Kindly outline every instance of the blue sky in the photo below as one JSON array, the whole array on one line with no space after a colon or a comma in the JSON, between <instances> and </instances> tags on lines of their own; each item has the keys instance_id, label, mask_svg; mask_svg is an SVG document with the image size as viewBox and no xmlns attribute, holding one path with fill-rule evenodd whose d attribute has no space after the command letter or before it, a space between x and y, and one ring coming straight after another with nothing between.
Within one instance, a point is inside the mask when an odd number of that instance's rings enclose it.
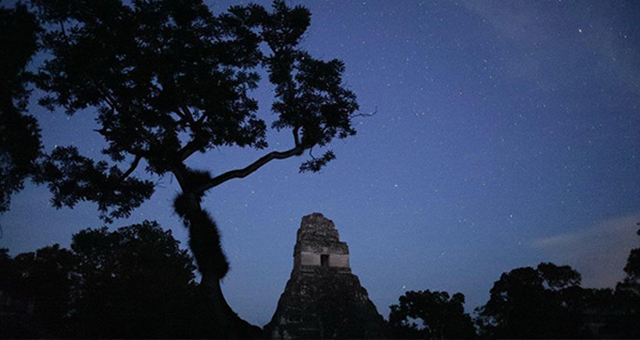
<instances>
[{"instance_id":1,"label":"blue sky","mask_svg":"<svg viewBox=\"0 0 640 340\"><path fill-rule=\"evenodd\" d=\"M310 1L288 1L306 6L312 11L312 23L303 44L316 57L343 59L346 64L345 82L357 95L363 113L378 111L374 116L355 120L359 135L331 143L338 158L319 174L298 174L299 159L273 162L245 179L228 182L209 193L205 204L219 225L232 269L222 285L231 306L245 319L261 326L269 321L291 271L296 232L302 216L319 211L332 220L351 249L351 266L383 316L406 290L441 290L466 294L468 311L486 302L491 286L504 271L545 261L570 265L582 272L584 286L611 286L621 278L628 251L640 243L635 233L640 217L640 26L640 5L635 1L525 1ZM72 234L84 228L101 226L94 204L81 204L73 210L49 208L47 188L30 186L14 197L11 211L0 217L3 233L0 244L15 254L55 243L68 245ZM48 113L34 105L30 110L40 121L46 148L72 144L88 155L98 155L103 143L93 132L93 117L89 111L68 118L62 112ZM179 188L171 176L163 177L156 194L127 220L114 223L113 228L146 219L156 219L186 245L186 233L170 205ZM192 166L218 173L248 164L263 152L238 149L219 149L189 161ZM256 92L264 119L271 120L268 86ZM289 135L270 134L270 149L290 148ZM247 1L220 1L211 5L216 12Z\"/></svg>"}]
</instances>

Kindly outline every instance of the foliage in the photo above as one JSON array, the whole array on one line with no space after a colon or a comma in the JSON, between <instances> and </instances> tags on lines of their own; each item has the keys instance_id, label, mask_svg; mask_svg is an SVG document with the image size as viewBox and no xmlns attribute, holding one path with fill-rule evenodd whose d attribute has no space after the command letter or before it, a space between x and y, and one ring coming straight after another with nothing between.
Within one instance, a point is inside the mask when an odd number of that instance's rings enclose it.
<instances>
[{"instance_id":1,"label":"foliage","mask_svg":"<svg viewBox=\"0 0 640 340\"><path fill-rule=\"evenodd\" d=\"M635 286L640 294L640 248L635 248L630 251L624 271L626 274L624 281L626 284ZM638 235L640 235L640 228L637 232ZM640 223L637 224L640 225Z\"/></svg>"},{"instance_id":2,"label":"foliage","mask_svg":"<svg viewBox=\"0 0 640 340\"><path fill-rule=\"evenodd\" d=\"M107 162L103 161L95 162L91 159L80 155L76 147L58 147L49 154L43 156L39 164L39 171L33 176L35 183L47 183L50 190L53 194L52 202L54 207L59 208L63 206L74 206L77 202L86 200L98 202L98 208L103 219L111 223L114 218L128 217L133 209L138 206L153 194L153 184L149 181L142 181L136 178L127 178L117 166L108 167Z\"/></svg>"},{"instance_id":3,"label":"foliage","mask_svg":"<svg viewBox=\"0 0 640 340\"><path fill-rule=\"evenodd\" d=\"M146 221L111 231L106 228L83 230L73 236L72 251L55 246L40 249L34 253L22 253L12 259L4 253L0 260L0 271L8 277L0 288L11 296L35 301L34 319L29 321L28 326L40 325L46 337L119 338L165 338L210 337L214 334L216 325L202 326L202 316L209 307L201 302L200 292L194 281L194 266L187 252L179 248L179 242L173 238L170 231L165 231L155 222ZM30 333L24 332L15 334L39 337L44 335Z\"/></svg>"},{"instance_id":4,"label":"foliage","mask_svg":"<svg viewBox=\"0 0 640 340\"><path fill-rule=\"evenodd\" d=\"M426 339L467 339L475 337L475 330L471 317L464 310L465 297L462 293L457 293L450 297L447 292L443 292L424 290L426 291L409 291L399 298L399 304L390 306L389 322L390 334L392 338ZM421 324L415 324L416 320L422 320Z\"/></svg>"},{"instance_id":5,"label":"foliage","mask_svg":"<svg viewBox=\"0 0 640 340\"><path fill-rule=\"evenodd\" d=\"M14 264L20 276L20 283L24 292L30 297L38 299L40 303L36 304L36 313L44 326L59 333L63 331L60 327L69 310L69 298L72 286L72 278L70 274L74 267L75 263L74 255L68 250L60 247L56 245L39 249L35 252L19 254L14 260Z\"/></svg>"},{"instance_id":6,"label":"foliage","mask_svg":"<svg viewBox=\"0 0 640 340\"><path fill-rule=\"evenodd\" d=\"M631 250L624 270L627 275L625 280L630 283L633 283L640 286L640 248L636 248Z\"/></svg>"},{"instance_id":7,"label":"foliage","mask_svg":"<svg viewBox=\"0 0 640 340\"><path fill-rule=\"evenodd\" d=\"M491 291L491 296L487 304L477 309L478 316L477 321L483 336L490 338L568 338L586 337L613 338L638 338L640 334L640 279L639 249L632 249L624 269L626 275L622 282L618 283L615 290L609 289L585 289L580 286L581 275L568 266L559 266L549 263L542 263L535 269L530 267L518 268L502 275L499 281L496 281Z\"/></svg>"},{"instance_id":8,"label":"foliage","mask_svg":"<svg viewBox=\"0 0 640 340\"><path fill-rule=\"evenodd\" d=\"M635 248L631 250L624 268L625 276L622 282L617 284L615 293L616 297L617 309L622 310L624 314L619 320L618 327L616 328L621 336L629 338L640 338L640 248ZM637 234L640 235L640 229Z\"/></svg>"},{"instance_id":9,"label":"foliage","mask_svg":"<svg viewBox=\"0 0 640 340\"><path fill-rule=\"evenodd\" d=\"M70 330L67 317L71 308L70 300L72 285L72 277L71 273L75 265L75 258L72 252L56 245L39 249L35 252L22 253L11 259L5 249L0 266L2 277L0 289L10 297L7 301L18 301L23 306L19 308L30 310L36 320L30 320L28 329L20 329L14 325L13 329L2 330L8 332L7 336L32 337L50 337L54 334L61 335L68 335ZM8 319L3 322L17 324L25 320L15 319ZM31 301L38 301L30 308Z\"/></svg>"},{"instance_id":10,"label":"foliage","mask_svg":"<svg viewBox=\"0 0 640 340\"><path fill-rule=\"evenodd\" d=\"M29 13L24 5L18 4L13 8L0 7L0 59L2 63L0 70L0 213L9 210L11 195L22 189L25 178L32 174L35 168L35 162L41 151L40 132L36 119L24 113L29 94L25 87L30 74L25 71L25 67L37 49L36 37L39 27L33 15Z\"/></svg>"},{"instance_id":11,"label":"foliage","mask_svg":"<svg viewBox=\"0 0 640 340\"><path fill-rule=\"evenodd\" d=\"M194 267L186 250L179 249L178 242L171 235L170 231L164 231L154 222L145 222L124 227L112 232L105 228L90 230L84 230L74 235L71 247L78 259L77 273L81 279L78 288L81 295L76 304L77 314L77 321L86 331L82 336L119 338L131 338L180 336L170 332L184 321L185 314L194 286Z\"/></svg>"},{"instance_id":12,"label":"foliage","mask_svg":"<svg viewBox=\"0 0 640 340\"><path fill-rule=\"evenodd\" d=\"M39 103L52 110L61 107L70 115L78 113L93 114L99 126L98 132L108 144L102 151L110 161L96 161L81 155L74 146L58 148L44 158L36 181L49 184L55 207L72 206L81 201L97 202L103 220L126 217L152 195L156 185L151 181L139 178L136 170L140 164L146 165L147 173L157 176L172 174L182 189L174 201L174 208L189 231L189 244L216 309L214 314L220 323L229 324L236 316L224 299L218 282L227 274L229 265L221 247L217 225L200 204L207 191L231 179L246 177L273 160L301 156L307 150L312 159L302 163L299 171L318 171L336 157L330 149L317 158L311 155L314 148L325 147L335 138L344 138L356 134L350 120L358 109L355 95L343 86L344 63L337 59L326 61L315 58L298 46L310 23L310 12L302 6L289 7L281 0L274 1L271 11L257 5L233 6L225 13L215 16L202 0L96 1L74 0L32 0L46 29L41 38L43 49L52 56L39 69L36 79L37 86L48 93ZM243 168L230 170L213 177L208 171L189 168L187 162L191 155L222 147L268 148L266 133L269 125L278 131L288 130L292 137L291 147L286 150L269 152ZM258 116L258 103L250 94L259 85L260 74L266 74L275 91L271 110L275 115L271 124Z\"/></svg>"},{"instance_id":13,"label":"foliage","mask_svg":"<svg viewBox=\"0 0 640 340\"><path fill-rule=\"evenodd\" d=\"M486 304L478 309L478 321L484 336L492 338L572 338L579 337L584 335L579 304L584 292L579 286L581 279L581 275L569 266L557 266L551 263L542 263L536 268L527 267L519 268L503 274L490 291L490 299Z\"/></svg>"},{"instance_id":14,"label":"foliage","mask_svg":"<svg viewBox=\"0 0 640 340\"><path fill-rule=\"evenodd\" d=\"M354 94L342 86L343 63L338 60L320 61L299 48L298 44L310 21L310 13L303 7L288 8L283 1L274 1L272 13L257 5L231 7L227 13L216 16L199 0L161 1L134 1L129 5L116 1L101 2L33 0L43 20L50 24L42 39L44 48L54 56L43 65L38 76L37 86L51 93L40 102L51 109L60 106L70 115L87 108L96 113L100 133L109 145L102 151L117 164L130 160L134 169L141 159L145 159L149 173L161 175L171 171L183 186L201 193L229 179L244 177L269 161L300 155L305 150L328 144L334 137L343 138L355 134L349 119L358 108ZM119 186L116 178L132 177L131 171L118 171L116 167L93 166L85 159L79 159L75 148L50 156L49 170L40 181L52 184L56 205L72 206L81 200L110 202L100 207L104 218L125 216L151 194L151 183L137 181L133 187ZM258 102L249 95L257 86L261 69L265 70L275 88L275 100L271 110L278 115L272 126L278 130L291 129L294 147L287 151L270 153L240 172L229 172L201 183L187 183L185 162L194 152L205 152L224 145L266 149L266 122L257 116ZM301 170L317 171L335 156L328 151L325 156L303 163ZM69 187L75 177L98 183ZM140 190L139 196L132 200L125 193ZM108 189L119 192L122 197L107 193ZM270 49L259 48L262 42Z\"/></svg>"}]
</instances>

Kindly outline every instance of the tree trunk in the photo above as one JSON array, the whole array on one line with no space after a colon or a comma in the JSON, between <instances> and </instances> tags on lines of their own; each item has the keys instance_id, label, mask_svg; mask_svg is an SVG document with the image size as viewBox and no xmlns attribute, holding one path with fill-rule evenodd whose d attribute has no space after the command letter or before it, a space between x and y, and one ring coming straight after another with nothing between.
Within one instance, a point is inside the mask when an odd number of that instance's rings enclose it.
<instances>
[{"instance_id":1,"label":"tree trunk","mask_svg":"<svg viewBox=\"0 0 640 340\"><path fill-rule=\"evenodd\" d=\"M226 274L228 270L228 262L222 250L217 225L209 215L201 206L201 194L189 191L190 185L181 184L184 193L179 194L174 201L174 209L182 219L184 224L189 230L189 246L195 258L198 269L202 275L201 284L206 298L210 303L212 311L212 320L218 333L214 337L231 339L240 338L254 338L261 337L261 330L238 317L228 304L221 290L220 281Z\"/></svg>"},{"instance_id":2,"label":"tree trunk","mask_svg":"<svg viewBox=\"0 0 640 340\"><path fill-rule=\"evenodd\" d=\"M212 317L218 331L214 336L221 339L254 339L263 338L263 332L261 328L250 324L238 316L232 309L227 302L222 292L220 283L221 279L217 277L214 273L202 273L201 285L204 291L205 296L210 303L212 308Z\"/></svg>"},{"instance_id":3,"label":"tree trunk","mask_svg":"<svg viewBox=\"0 0 640 340\"><path fill-rule=\"evenodd\" d=\"M222 292L220 284L220 278L217 278L213 273L202 273L201 285L204 289L206 297L210 302L213 310L213 318L212 322L216 323L216 329L221 332L215 336L221 338L236 339L241 338L238 327L240 326L241 321L237 315L228 304Z\"/></svg>"}]
</instances>

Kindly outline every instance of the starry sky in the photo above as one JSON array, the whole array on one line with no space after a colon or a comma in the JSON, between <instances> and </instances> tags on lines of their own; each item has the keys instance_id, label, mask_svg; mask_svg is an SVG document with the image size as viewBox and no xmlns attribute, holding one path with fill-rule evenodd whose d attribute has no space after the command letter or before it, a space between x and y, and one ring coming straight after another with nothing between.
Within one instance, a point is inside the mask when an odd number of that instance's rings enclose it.
<instances>
[{"instance_id":1,"label":"starry sky","mask_svg":"<svg viewBox=\"0 0 640 340\"><path fill-rule=\"evenodd\" d=\"M346 64L345 84L358 95L362 113L376 112L375 116L354 119L359 135L331 143L338 158L318 174L298 174L299 158L273 162L245 179L230 181L209 192L205 204L219 225L232 269L222 285L228 300L241 317L259 326L269 322L292 268L296 232L302 216L318 211L334 221L342 238L350 247L352 268L382 315L388 317L388 306L407 290L441 290L466 294L468 311L487 302L490 288L502 272L547 261L570 265L583 274L583 287L612 287L620 278L629 250L640 243L635 233L640 214L640 3L632 0L466 1L373 1L312 0L287 2L306 5L312 13L312 24L302 43L315 57L342 59ZM95 205L82 203L73 210L50 208L47 188L30 185L13 199L11 211L0 217L3 232L0 247L9 247L12 255L57 243L68 247L71 235L84 228L101 226ZM90 111L67 118L62 112L49 113L33 104L29 111L39 119L47 151L57 145L74 145L87 155L98 157L104 143L92 130L96 126ZM116 221L112 228L155 218L186 246L186 232L170 207L178 188L174 178L160 177L157 193L127 220ZM264 152L240 149L220 149L191 159L189 165L217 173L247 165ZM274 117L269 111L271 89L266 85L254 93L261 103L261 117L270 122ZM269 134L270 150L290 148L290 135ZM215 13L248 1L225 0L210 3Z\"/></svg>"}]
</instances>

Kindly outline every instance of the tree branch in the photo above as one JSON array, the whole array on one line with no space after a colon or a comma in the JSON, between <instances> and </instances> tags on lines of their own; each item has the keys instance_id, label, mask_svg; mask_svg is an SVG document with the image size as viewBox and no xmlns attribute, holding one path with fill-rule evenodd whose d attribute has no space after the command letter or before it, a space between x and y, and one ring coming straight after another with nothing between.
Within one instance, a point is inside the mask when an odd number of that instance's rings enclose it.
<instances>
[{"instance_id":1,"label":"tree branch","mask_svg":"<svg viewBox=\"0 0 640 340\"><path fill-rule=\"evenodd\" d=\"M189 124L191 124L192 128L197 128L196 123L193 117L193 115L189 109L186 105L182 105L178 111L182 110L182 114Z\"/></svg>"},{"instance_id":2,"label":"tree branch","mask_svg":"<svg viewBox=\"0 0 640 340\"><path fill-rule=\"evenodd\" d=\"M142 158L142 156L138 155L136 155L135 158L130 167L121 177L121 180L123 180L127 178L137 167L139 163Z\"/></svg>"},{"instance_id":3,"label":"tree branch","mask_svg":"<svg viewBox=\"0 0 640 340\"><path fill-rule=\"evenodd\" d=\"M378 110L377 106L374 111L370 113L363 113L353 114L349 116L350 118L361 117L371 117L376 115L378 111Z\"/></svg>"},{"instance_id":4,"label":"tree branch","mask_svg":"<svg viewBox=\"0 0 640 340\"><path fill-rule=\"evenodd\" d=\"M178 156L180 161L184 161L188 158L200 148L203 146L202 141L197 138L198 134L201 130L200 128L201 120L207 115L203 115L198 121L195 121L192 113L186 105L182 105L178 111L181 111L181 116L183 116L195 136L194 138L178 151Z\"/></svg>"},{"instance_id":5,"label":"tree branch","mask_svg":"<svg viewBox=\"0 0 640 340\"><path fill-rule=\"evenodd\" d=\"M296 147L300 146L299 131L300 127L298 126L297 126L293 129L292 133L293 131L294 142Z\"/></svg>"},{"instance_id":6,"label":"tree branch","mask_svg":"<svg viewBox=\"0 0 640 340\"><path fill-rule=\"evenodd\" d=\"M184 161L197 151L202 147L204 146L202 140L197 138L197 134L193 139L188 142L179 150L178 151L178 158L180 162Z\"/></svg>"},{"instance_id":7,"label":"tree branch","mask_svg":"<svg viewBox=\"0 0 640 340\"><path fill-rule=\"evenodd\" d=\"M64 23L61 19L59 22L59 23L62 35L65 39L66 40L68 41L68 36L67 36L65 28Z\"/></svg>"},{"instance_id":8,"label":"tree branch","mask_svg":"<svg viewBox=\"0 0 640 340\"><path fill-rule=\"evenodd\" d=\"M241 169L232 170L219 175L215 177L197 189L197 193L202 193L225 182L235 178L244 178L257 170L269 162L275 159L285 159L294 156L299 156L304 152L304 148L298 145L291 149L283 152L274 151L267 154L257 160L246 167Z\"/></svg>"}]
</instances>

